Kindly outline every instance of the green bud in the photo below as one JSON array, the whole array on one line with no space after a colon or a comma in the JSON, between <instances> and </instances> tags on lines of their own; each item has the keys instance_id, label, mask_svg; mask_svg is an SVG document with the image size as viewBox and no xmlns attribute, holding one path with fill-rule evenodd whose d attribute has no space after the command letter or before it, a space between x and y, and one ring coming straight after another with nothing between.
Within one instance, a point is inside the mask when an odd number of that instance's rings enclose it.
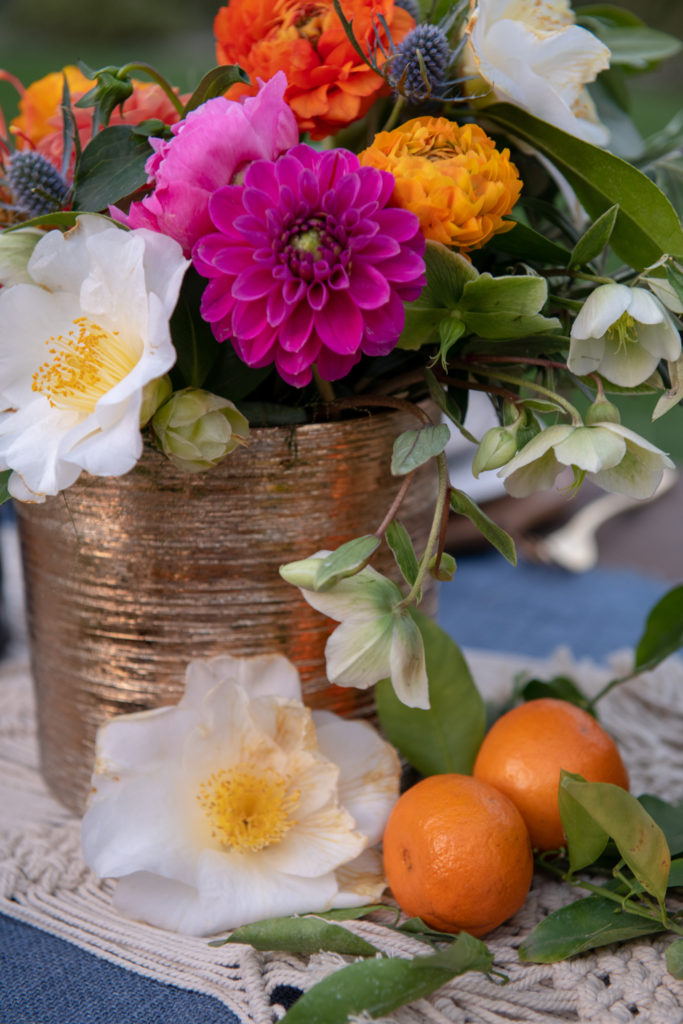
<instances>
[{"instance_id":1,"label":"green bud","mask_svg":"<svg viewBox=\"0 0 683 1024\"><path fill-rule=\"evenodd\" d=\"M216 465L239 445L247 445L249 433L248 421L229 400L200 389L188 388L172 394L153 416L152 425L160 448L178 468L191 472L208 469Z\"/></svg>"},{"instance_id":2,"label":"green bud","mask_svg":"<svg viewBox=\"0 0 683 1024\"><path fill-rule=\"evenodd\" d=\"M20 283L30 283L32 280L27 270L29 260L37 243L43 235L43 231L33 228L24 228L0 233L0 286L9 286Z\"/></svg>"},{"instance_id":3,"label":"green bud","mask_svg":"<svg viewBox=\"0 0 683 1024\"><path fill-rule=\"evenodd\" d=\"M279 567L279 574L285 581L293 585L306 590L314 590L316 577L318 571L324 559L318 556L308 558L288 563Z\"/></svg>"},{"instance_id":4,"label":"green bud","mask_svg":"<svg viewBox=\"0 0 683 1024\"><path fill-rule=\"evenodd\" d=\"M584 418L585 425L592 425L609 422L617 424L621 422L618 408L610 401L603 397L595 400L588 409Z\"/></svg>"},{"instance_id":5,"label":"green bud","mask_svg":"<svg viewBox=\"0 0 683 1024\"><path fill-rule=\"evenodd\" d=\"M442 552L438 570L436 568L436 555L431 558L429 565L429 571L431 576L435 579L442 582L447 582L453 579L457 566L455 558L447 552Z\"/></svg>"},{"instance_id":6,"label":"green bud","mask_svg":"<svg viewBox=\"0 0 683 1024\"><path fill-rule=\"evenodd\" d=\"M472 472L476 479L482 471L496 469L506 464L517 453L517 442L515 434L506 428L502 427L493 427L486 431L479 445L472 464Z\"/></svg>"},{"instance_id":7,"label":"green bud","mask_svg":"<svg viewBox=\"0 0 683 1024\"><path fill-rule=\"evenodd\" d=\"M142 403L140 413L140 428L144 427L154 415L159 408L167 401L172 392L172 386L169 375L148 382L145 386L142 395Z\"/></svg>"}]
</instances>

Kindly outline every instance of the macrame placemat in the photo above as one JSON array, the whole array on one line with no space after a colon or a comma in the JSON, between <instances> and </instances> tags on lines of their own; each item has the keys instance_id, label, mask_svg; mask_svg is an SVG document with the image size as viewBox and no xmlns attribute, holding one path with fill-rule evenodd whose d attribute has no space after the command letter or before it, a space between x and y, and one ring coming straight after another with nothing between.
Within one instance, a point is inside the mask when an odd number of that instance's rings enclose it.
<instances>
[{"instance_id":1,"label":"macrame placemat","mask_svg":"<svg viewBox=\"0 0 683 1024\"><path fill-rule=\"evenodd\" d=\"M284 1009L269 1002L277 985L306 989L348 962L338 955L320 954L308 958L280 953L258 953L246 946L210 947L204 939L179 936L121 918L111 907L112 883L98 881L84 865L80 853L79 822L50 797L38 772L32 694L28 665L24 660L7 662L0 671L0 912L59 936L104 959L145 976L217 997L246 1024L270 1024L284 1015ZM491 1024L567 1022L683 1024L683 985L666 972L663 953L671 937L610 946L555 965L521 964L516 953L521 942L544 915L581 895L569 887L537 876L526 904L515 918L486 938L497 969L508 974L509 982L502 986L474 972L455 979L430 996L394 1012L388 1019L395 1024ZM620 743L635 793L649 792L674 801L683 800L683 661L672 657L655 671L615 690L601 704L601 720ZM560 651L546 662L468 651L470 666L485 697L503 699L516 672L523 670L544 676L562 672L575 675L588 692L593 692L614 673L628 667L628 654L615 655L609 670L586 662L574 663L568 653ZM424 944L368 921L346 924L390 956L409 957L426 953Z\"/></svg>"}]
</instances>

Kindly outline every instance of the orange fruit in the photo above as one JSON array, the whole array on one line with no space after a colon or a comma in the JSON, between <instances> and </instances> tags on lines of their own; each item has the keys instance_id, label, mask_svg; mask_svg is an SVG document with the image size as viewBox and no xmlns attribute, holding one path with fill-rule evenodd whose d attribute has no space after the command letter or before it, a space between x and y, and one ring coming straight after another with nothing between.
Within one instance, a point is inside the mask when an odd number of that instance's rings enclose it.
<instances>
[{"instance_id":1,"label":"orange fruit","mask_svg":"<svg viewBox=\"0 0 683 1024\"><path fill-rule=\"evenodd\" d=\"M496 787L514 802L526 822L533 846L541 850L555 849L565 843L558 803L558 788L561 768L583 776L587 781L613 783L625 789L629 788L628 776L615 742L588 712L561 699L541 698L517 706L497 720L485 737L475 762L473 773L475 777Z\"/></svg>"},{"instance_id":2,"label":"orange fruit","mask_svg":"<svg viewBox=\"0 0 683 1024\"><path fill-rule=\"evenodd\" d=\"M406 914L419 917L433 929L451 932L463 930L475 936L485 935L515 913L522 905L530 887L533 871L533 857L528 833L521 816L509 799L486 783L466 775L444 774L427 777L401 795L390 816L383 839L385 873L395 899Z\"/></svg>"}]
</instances>

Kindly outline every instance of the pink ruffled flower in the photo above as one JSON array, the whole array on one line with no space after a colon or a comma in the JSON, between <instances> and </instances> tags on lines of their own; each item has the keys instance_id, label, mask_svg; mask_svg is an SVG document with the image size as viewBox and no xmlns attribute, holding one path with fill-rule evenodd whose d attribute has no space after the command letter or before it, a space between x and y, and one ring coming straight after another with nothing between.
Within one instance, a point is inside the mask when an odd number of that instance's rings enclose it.
<instances>
[{"instance_id":1,"label":"pink ruffled flower","mask_svg":"<svg viewBox=\"0 0 683 1024\"><path fill-rule=\"evenodd\" d=\"M184 120L173 126L173 138L169 140L149 139L155 151L145 165L149 182L154 184L154 191L143 200L132 203L127 215L113 207L109 210L114 218L132 228L144 227L170 236L179 242L188 257L196 240L214 229L208 212L209 200L216 189L233 182L250 162L259 159L272 159L298 142L298 128L293 114L283 98L287 83L285 74L279 71L269 82L262 84L258 95L240 102L219 97L209 100L188 114Z\"/></svg>"},{"instance_id":2,"label":"pink ruffled flower","mask_svg":"<svg viewBox=\"0 0 683 1024\"><path fill-rule=\"evenodd\" d=\"M357 156L343 149L320 152L300 144L274 162L256 161L246 170L243 186L227 186L214 193L209 209L216 230L199 240L192 253L197 272L210 279L203 296L201 312L219 341L230 339L241 359L254 368L274 363L283 380L299 388L311 381L313 363L323 379L334 380L346 375L362 355L385 356L393 349L404 325L404 302L417 298L425 283L423 254L425 245L417 217L412 212L388 206L395 183L392 174L360 165Z\"/></svg>"}]
</instances>

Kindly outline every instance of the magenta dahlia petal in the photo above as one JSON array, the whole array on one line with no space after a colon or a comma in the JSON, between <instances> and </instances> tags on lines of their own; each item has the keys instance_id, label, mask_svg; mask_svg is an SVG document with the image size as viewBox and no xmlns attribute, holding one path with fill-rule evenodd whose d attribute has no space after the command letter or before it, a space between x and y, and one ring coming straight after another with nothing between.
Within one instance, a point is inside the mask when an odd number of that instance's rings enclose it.
<instances>
[{"instance_id":1,"label":"magenta dahlia petal","mask_svg":"<svg viewBox=\"0 0 683 1024\"><path fill-rule=\"evenodd\" d=\"M232 278L218 277L211 280L205 289L201 299L200 312L202 317L207 323L214 324L223 320L230 315L235 304L232 292Z\"/></svg>"},{"instance_id":2,"label":"magenta dahlia petal","mask_svg":"<svg viewBox=\"0 0 683 1024\"><path fill-rule=\"evenodd\" d=\"M316 328L324 345L334 352L345 355L358 350L361 346L364 329L363 317L359 308L348 292L331 292L328 301L323 309L315 314L315 322Z\"/></svg>"},{"instance_id":3,"label":"magenta dahlia petal","mask_svg":"<svg viewBox=\"0 0 683 1024\"><path fill-rule=\"evenodd\" d=\"M390 297L391 287L384 274L384 262L380 265L382 269L377 269L368 263L358 260L353 265L350 277L350 288L355 302L363 309L374 309L386 303Z\"/></svg>"},{"instance_id":4,"label":"magenta dahlia petal","mask_svg":"<svg viewBox=\"0 0 683 1024\"><path fill-rule=\"evenodd\" d=\"M241 301L237 299L233 312L233 328L236 335L246 340L253 339L267 327L266 305L262 302Z\"/></svg>"},{"instance_id":5,"label":"magenta dahlia petal","mask_svg":"<svg viewBox=\"0 0 683 1024\"><path fill-rule=\"evenodd\" d=\"M360 351L354 353L350 355L343 355L333 352L326 348L322 348L317 359L317 368L322 378L329 381L339 380L349 373L353 366L357 364L361 357Z\"/></svg>"},{"instance_id":6,"label":"magenta dahlia petal","mask_svg":"<svg viewBox=\"0 0 683 1024\"><path fill-rule=\"evenodd\" d=\"M233 286L233 294L236 299L248 301L261 299L269 295L273 286L273 280L270 268L252 263L238 275Z\"/></svg>"},{"instance_id":7,"label":"magenta dahlia petal","mask_svg":"<svg viewBox=\"0 0 683 1024\"><path fill-rule=\"evenodd\" d=\"M281 326L279 335L280 345L289 352L299 352L308 341L314 324L314 312L306 301L301 301L291 310Z\"/></svg>"}]
</instances>

